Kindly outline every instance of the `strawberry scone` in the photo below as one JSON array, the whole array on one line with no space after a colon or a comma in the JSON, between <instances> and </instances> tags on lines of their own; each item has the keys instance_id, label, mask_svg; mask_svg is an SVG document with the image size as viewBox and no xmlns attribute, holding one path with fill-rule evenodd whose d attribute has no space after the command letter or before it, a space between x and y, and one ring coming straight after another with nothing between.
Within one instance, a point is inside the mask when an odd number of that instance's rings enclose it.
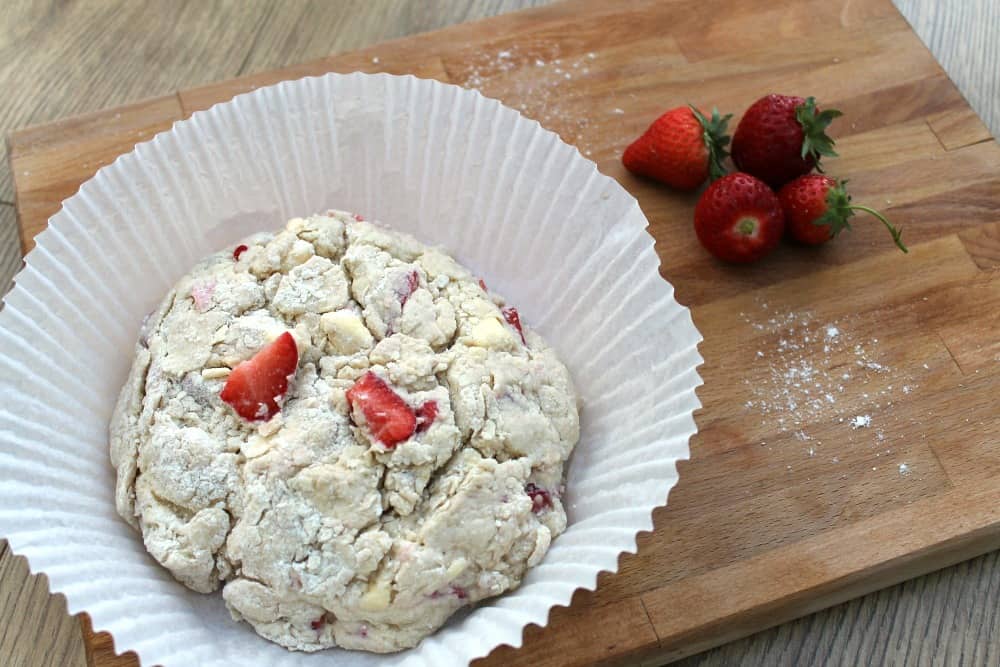
<instances>
[{"instance_id":1,"label":"strawberry scone","mask_svg":"<svg viewBox=\"0 0 1000 667\"><path fill-rule=\"evenodd\" d=\"M220 588L234 619L248 621L260 635L291 649L314 651L332 646L386 653L414 646L438 628L458 609L517 587L528 568L538 563L567 522L560 498L564 465L580 435L577 400L569 373L550 348L503 301L445 253L345 212L291 220L281 232L256 236L202 261L176 285L143 325L133 365L110 423L111 459L117 471L116 508L140 532L149 553L187 587L206 594Z\"/></svg>"}]
</instances>

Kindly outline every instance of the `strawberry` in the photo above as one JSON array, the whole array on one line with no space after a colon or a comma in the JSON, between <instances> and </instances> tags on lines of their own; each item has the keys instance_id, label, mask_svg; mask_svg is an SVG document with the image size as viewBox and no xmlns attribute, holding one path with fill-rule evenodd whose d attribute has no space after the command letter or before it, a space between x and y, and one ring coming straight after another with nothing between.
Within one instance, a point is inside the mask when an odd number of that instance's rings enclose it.
<instances>
[{"instance_id":1,"label":"strawberry","mask_svg":"<svg viewBox=\"0 0 1000 667\"><path fill-rule=\"evenodd\" d=\"M211 281L195 283L191 288L190 292L196 311L200 313L209 309L212 305L213 299L213 295L217 285L214 280L209 280Z\"/></svg>"},{"instance_id":2,"label":"strawberry","mask_svg":"<svg viewBox=\"0 0 1000 667\"><path fill-rule=\"evenodd\" d=\"M501 312L506 321L518 332L523 344L527 345L520 320L518 311L513 307L501 308Z\"/></svg>"},{"instance_id":3,"label":"strawberry","mask_svg":"<svg viewBox=\"0 0 1000 667\"><path fill-rule=\"evenodd\" d=\"M449 596L453 596L460 600L465 600L468 596L468 592L460 586L452 584L445 590L434 591L428 595L429 598L434 599L438 599Z\"/></svg>"},{"instance_id":4,"label":"strawberry","mask_svg":"<svg viewBox=\"0 0 1000 667\"><path fill-rule=\"evenodd\" d=\"M248 250L248 246L244 244L239 244L234 250L232 254L234 261L239 261L240 257L244 252Z\"/></svg>"},{"instance_id":5,"label":"strawberry","mask_svg":"<svg viewBox=\"0 0 1000 667\"><path fill-rule=\"evenodd\" d=\"M267 421L281 410L280 404L287 390L290 377L294 375L298 364L298 350L294 339L289 332L284 332L275 340L261 349L251 358L238 364L231 372L220 394L221 400L230 405L241 417L250 421Z\"/></svg>"},{"instance_id":6,"label":"strawberry","mask_svg":"<svg viewBox=\"0 0 1000 667\"><path fill-rule=\"evenodd\" d=\"M431 425L436 418L438 413L438 403L432 399L423 403L416 411L416 432L423 432L430 428Z\"/></svg>"},{"instance_id":7,"label":"strawberry","mask_svg":"<svg viewBox=\"0 0 1000 667\"><path fill-rule=\"evenodd\" d=\"M776 247L780 241L784 227L784 216L778 199L765 183L748 174L737 172L715 181L703 193L695 208L694 225L699 242L714 255L723 260L736 263L747 263L761 258Z\"/></svg>"},{"instance_id":8,"label":"strawberry","mask_svg":"<svg viewBox=\"0 0 1000 667\"><path fill-rule=\"evenodd\" d=\"M653 122L643 135L626 148L622 157L623 164L630 171L638 175L648 177L682 190L695 190L710 176L713 180L725 174L721 162L727 155L725 148L730 138L725 134L727 123L732 114L720 117L718 111L714 109L710 120L693 107L680 107L667 111Z\"/></svg>"},{"instance_id":9,"label":"strawberry","mask_svg":"<svg viewBox=\"0 0 1000 667\"><path fill-rule=\"evenodd\" d=\"M821 174L806 174L785 185L778 194L785 216L788 229L792 237L802 243L813 245L819 245L835 237L845 228L850 229L849 218L853 216L855 210L867 212L879 219L888 229L895 243L904 253L909 251L901 240L901 230L897 229L880 213L868 207L851 203L851 197L846 191L846 181L839 181Z\"/></svg>"},{"instance_id":10,"label":"strawberry","mask_svg":"<svg viewBox=\"0 0 1000 667\"><path fill-rule=\"evenodd\" d=\"M370 370L345 393L352 410L360 411L374 437L388 449L394 448L397 444L406 440L415 432L417 424L416 415L410 407L386 382Z\"/></svg>"},{"instance_id":11,"label":"strawberry","mask_svg":"<svg viewBox=\"0 0 1000 667\"><path fill-rule=\"evenodd\" d=\"M748 109L739 123L733 137L732 158L738 168L762 180L776 190L796 177L817 169L822 172L819 159L823 156L836 157L837 153L833 150L834 141L824 133L832 120L842 115L840 111L831 109L820 112L813 97L806 98L772 94L759 99Z\"/></svg>"},{"instance_id":12,"label":"strawberry","mask_svg":"<svg viewBox=\"0 0 1000 667\"><path fill-rule=\"evenodd\" d=\"M525 491L532 501L532 512L538 513L546 509L551 509L553 506L551 495L548 491L537 486L530 482L525 485Z\"/></svg>"},{"instance_id":13,"label":"strawberry","mask_svg":"<svg viewBox=\"0 0 1000 667\"><path fill-rule=\"evenodd\" d=\"M409 298L419 287L419 275L416 270L412 270L407 274L405 279L406 281L397 291L399 298L401 307L405 305Z\"/></svg>"}]
</instances>

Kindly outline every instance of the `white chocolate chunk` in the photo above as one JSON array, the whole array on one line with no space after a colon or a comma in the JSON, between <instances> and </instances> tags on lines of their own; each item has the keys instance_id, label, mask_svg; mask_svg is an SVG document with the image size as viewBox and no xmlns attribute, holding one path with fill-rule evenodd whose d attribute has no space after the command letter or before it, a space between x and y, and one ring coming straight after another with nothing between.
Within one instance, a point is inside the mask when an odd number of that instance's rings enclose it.
<instances>
[{"instance_id":1,"label":"white chocolate chunk","mask_svg":"<svg viewBox=\"0 0 1000 667\"><path fill-rule=\"evenodd\" d=\"M330 347L334 354L345 355L351 355L364 350L370 349L374 343L373 337L360 318L351 311L342 310L325 313L321 316L320 325L323 331L327 336Z\"/></svg>"},{"instance_id":2,"label":"white chocolate chunk","mask_svg":"<svg viewBox=\"0 0 1000 667\"><path fill-rule=\"evenodd\" d=\"M474 346L507 350L514 349L519 342L507 328L496 318L487 318L481 320L473 326L468 337L467 343Z\"/></svg>"}]
</instances>

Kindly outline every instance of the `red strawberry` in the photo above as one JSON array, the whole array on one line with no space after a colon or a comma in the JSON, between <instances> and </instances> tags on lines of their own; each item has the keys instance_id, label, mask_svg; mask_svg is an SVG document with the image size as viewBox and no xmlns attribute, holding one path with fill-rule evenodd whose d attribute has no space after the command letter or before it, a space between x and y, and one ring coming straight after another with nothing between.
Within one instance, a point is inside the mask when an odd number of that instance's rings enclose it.
<instances>
[{"instance_id":1,"label":"red strawberry","mask_svg":"<svg viewBox=\"0 0 1000 667\"><path fill-rule=\"evenodd\" d=\"M530 482L525 485L525 493L531 498L533 506L532 511L537 514L542 511L553 507L553 503L550 492Z\"/></svg>"},{"instance_id":2,"label":"red strawberry","mask_svg":"<svg viewBox=\"0 0 1000 667\"><path fill-rule=\"evenodd\" d=\"M383 380L373 372L369 371L357 381L346 393L347 399L353 410L360 410L373 436L388 449L394 448L397 444L406 440L415 432L417 422L415 413L405 401Z\"/></svg>"},{"instance_id":3,"label":"red strawberry","mask_svg":"<svg viewBox=\"0 0 1000 667\"><path fill-rule=\"evenodd\" d=\"M702 245L718 258L734 263L747 263L761 258L776 247L780 241L784 226L784 216L778 199L766 184L750 175L738 172L715 181L703 193L696 206L694 218L695 231Z\"/></svg>"},{"instance_id":4,"label":"red strawberry","mask_svg":"<svg viewBox=\"0 0 1000 667\"><path fill-rule=\"evenodd\" d=\"M732 114L721 117L714 108L711 119L706 119L703 114L693 107L679 107L668 111L655 120L643 135L626 148L622 157L623 164L630 171L638 175L648 177L682 190L695 190L710 176L713 180L726 173L720 164L727 154L725 147L730 139L725 133L727 123Z\"/></svg>"},{"instance_id":5,"label":"red strawberry","mask_svg":"<svg viewBox=\"0 0 1000 667\"><path fill-rule=\"evenodd\" d=\"M294 339L289 332L285 332L272 342L261 349L251 358L238 364L231 372L220 394L221 400L228 404L243 418L252 421L267 421L281 410L280 404L287 390L290 377L294 375L298 362L298 350Z\"/></svg>"},{"instance_id":6,"label":"red strawberry","mask_svg":"<svg viewBox=\"0 0 1000 667\"><path fill-rule=\"evenodd\" d=\"M901 231L893 226L882 214L866 206L852 204L850 195L845 191L846 181L838 181L821 174L809 174L800 177L785 185L778 194L785 216L789 232L797 241L811 245L819 245L838 235L844 228L850 229L849 218L853 216L856 209L872 214L886 226L897 246L904 252L909 252L901 240Z\"/></svg>"},{"instance_id":7,"label":"red strawberry","mask_svg":"<svg viewBox=\"0 0 1000 667\"><path fill-rule=\"evenodd\" d=\"M508 307L501 309L501 312L507 322L516 329L522 339L522 343L526 345L526 340L523 331L522 324L521 324L518 311L513 307Z\"/></svg>"},{"instance_id":8,"label":"red strawberry","mask_svg":"<svg viewBox=\"0 0 1000 667\"><path fill-rule=\"evenodd\" d=\"M405 305L409 298L419 287L419 273L415 270L411 270L406 276L406 283L396 292L399 296L401 306L405 306Z\"/></svg>"},{"instance_id":9,"label":"red strawberry","mask_svg":"<svg viewBox=\"0 0 1000 667\"><path fill-rule=\"evenodd\" d=\"M432 400L423 403L416 412L416 432L423 432L430 428L438 413L438 405L436 401Z\"/></svg>"},{"instance_id":10,"label":"red strawberry","mask_svg":"<svg viewBox=\"0 0 1000 667\"><path fill-rule=\"evenodd\" d=\"M739 169L757 177L776 189L800 175L810 172L814 167L821 171L820 160L822 156L836 157L833 140L824 133L833 119L842 115L840 111L831 109L820 112L813 97L806 98L772 94L759 99L748 109L739 123L733 137L732 158Z\"/></svg>"}]
</instances>

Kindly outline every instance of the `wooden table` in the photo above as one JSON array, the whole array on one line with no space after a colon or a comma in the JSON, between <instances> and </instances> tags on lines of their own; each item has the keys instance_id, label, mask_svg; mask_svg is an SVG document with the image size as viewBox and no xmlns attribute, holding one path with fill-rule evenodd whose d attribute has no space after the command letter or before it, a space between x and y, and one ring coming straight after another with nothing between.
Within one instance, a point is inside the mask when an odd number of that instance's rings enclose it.
<instances>
[{"instance_id":1,"label":"wooden table","mask_svg":"<svg viewBox=\"0 0 1000 667\"><path fill-rule=\"evenodd\" d=\"M23 93L0 104L5 129L103 107L191 85L296 62L390 38L533 3L438 2L408 5L389 1L375 3L327 3L315 8L300 2L246 5L209 4L104 2L52 9L39 2L14 5L0 40L7 89ZM998 564L994 554L847 604L690 659L689 664L863 662L907 664L957 662L960 656L970 664L996 664L1000 643L989 639L996 623L991 592ZM1000 11L991 0L936 2L929 0L897 1L995 134L1000 133L1000 91L994 74L1000 54ZM23 560L12 558L0 542L0 663L16 665L85 664L77 622L66 615L60 601L47 597L44 581L27 576ZM6 159L0 174L0 288L18 263Z\"/></svg>"}]
</instances>

